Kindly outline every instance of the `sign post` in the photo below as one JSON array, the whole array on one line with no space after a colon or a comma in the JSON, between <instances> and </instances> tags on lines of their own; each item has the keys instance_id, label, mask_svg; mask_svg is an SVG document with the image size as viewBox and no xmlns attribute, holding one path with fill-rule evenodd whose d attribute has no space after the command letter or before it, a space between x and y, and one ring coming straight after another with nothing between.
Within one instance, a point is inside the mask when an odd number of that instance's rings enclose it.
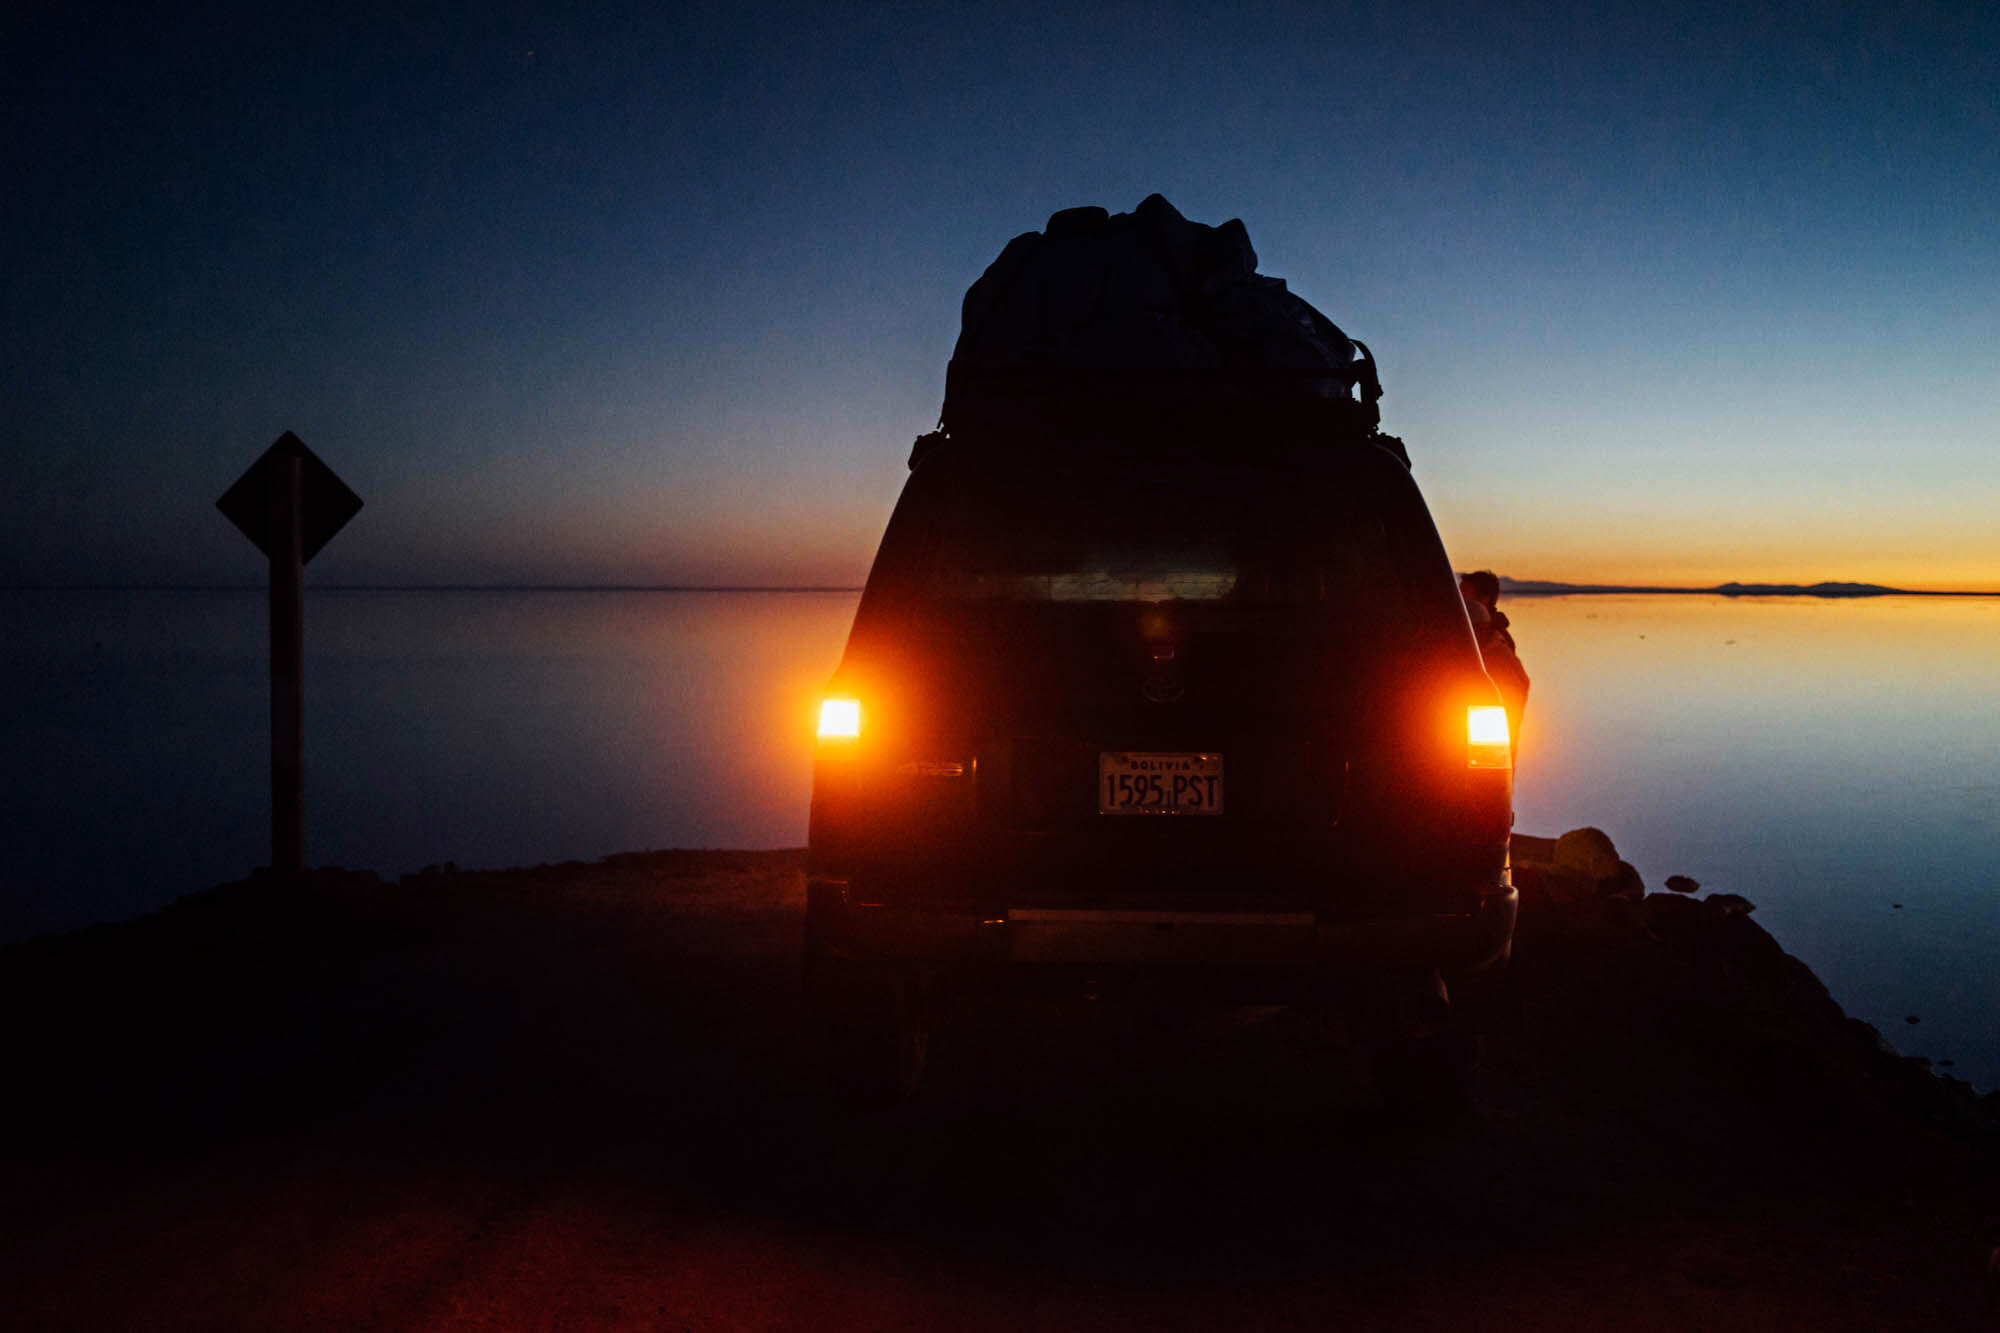
<instances>
[{"instance_id":1,"label":"sign post","mask_svg":"<svg viewBox=\"0 0 2000 1333\"><path fill-rule=\"evenodd\" d=\"M271 691L272 869L280 881L294 882L304 866L303 566L362 506L361 500L290 431L281 436L218 500L218 508L269 558L270 677Z\"/></svg>"}]
</instances>

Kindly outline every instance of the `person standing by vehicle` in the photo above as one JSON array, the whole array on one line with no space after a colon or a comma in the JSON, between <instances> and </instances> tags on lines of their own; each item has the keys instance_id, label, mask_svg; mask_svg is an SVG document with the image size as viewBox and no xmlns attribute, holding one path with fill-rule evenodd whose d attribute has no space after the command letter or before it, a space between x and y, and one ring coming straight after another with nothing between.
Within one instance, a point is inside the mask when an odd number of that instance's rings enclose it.
<instances>
[{"instance_id":1,"label":"person standing by vehicle","mask_svg":"<svg viewBox=\"0 0 2000 1333\"><path fill-rule=\"evenodd\" d=\"M1459 585L1487 672L1499 691L1508 716L1510 741L1517 755L1523 714L1530 681L1520 661L1507 616L1496 608L1500 587L1494 571L1481 569L1460 575Z\"/></svg>"}]
</instances>

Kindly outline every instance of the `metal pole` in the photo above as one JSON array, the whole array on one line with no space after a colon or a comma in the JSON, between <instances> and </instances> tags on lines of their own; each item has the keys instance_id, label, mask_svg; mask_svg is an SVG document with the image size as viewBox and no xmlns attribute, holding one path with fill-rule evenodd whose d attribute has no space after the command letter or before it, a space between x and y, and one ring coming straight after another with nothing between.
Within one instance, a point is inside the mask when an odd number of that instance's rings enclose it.
<instances>
[{"instance_id":1,"label":"metal pole","mask_svg":"<svg viewBox=\"0 0 2000 1333\"><path fill-rule=\"evenodd\" d=\"M304 864L303 759L303 656L300 455L285 451L281 466L271 468L267 488L270 575L269 590L272 747L272 867L280 882L295 882Z\"/></svg>"}]
</instances>

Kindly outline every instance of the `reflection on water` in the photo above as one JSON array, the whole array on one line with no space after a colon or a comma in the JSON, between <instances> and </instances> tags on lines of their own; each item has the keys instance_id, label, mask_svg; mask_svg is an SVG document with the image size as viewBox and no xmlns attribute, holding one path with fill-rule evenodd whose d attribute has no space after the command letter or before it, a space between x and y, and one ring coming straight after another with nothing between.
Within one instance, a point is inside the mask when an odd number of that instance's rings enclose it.
<instances>
[{"instance_id":1,"label":"reflection on water","mask_svg":"<svg viewBox=\"0 0 2000 1333\"><path fill-rule=\"evenodd\" d=\"M1639 596L1512 599L1505 604L1533 682L1519 775L1518 828L1545 832L1590 822L1606 829L1656 889L1669 873L1688 873L1709 889L1742 892L1759 906L1758 920L1812 966L1849 1011L1876 1023L1901 1050L1956 1060L1955 1072L1985 1087L2000 1086L2000 1038L1990 1021L2000 1004L2000 717L1994 701L2000 654L2000 599L1898 597L1850 601Z\"/></svg>"},{"instance_id":2,"label":"reflection on water","mask_svg":"<svg viewBox=\"0 0 2000 1333\"><path fill-rule=\"evenodd\" d=\"M855 593L311 592L307 599L307 849L309 862L402 872L435 862L498 867L672 846L777 848L804 842L814 708L836 660L857 600ZM0 682L16 705L0 718L0 778L12 806L0 844L0 940L145 910L268 861L268 695L263 595L245 591L0 592Z\"/></svg>"},{"instance_id":3,"label":"reflection on water","mask_svg":"<svg viewBox=\"0 0 2000 1333\"><path fill-rule=\"evenodd\" d=\"M1656 596L1514 599L1505 603L1534 682L1520 756L1519 828L1546 833L1590 822L1606 829L1656 888L1672 872L1751 897L1764 924L1822 975L1839 999L1907 1050L1948 1058L1983 1087L2000 1085L2000 1045L1986 1017L2000 1007L2000 711L1991 703L2000 651L2000 602L1992 599L1737 599ZM783 847L804 841L814 706L853 616L854 593L318 592L308 593L308 858L399 873L432 862L494 867L667 846ZM257 592L183 592L0 593L0 770L10 814L0 825L0 939L143 911L268 859L263 599Z\"/></svg>"}]
</instances>

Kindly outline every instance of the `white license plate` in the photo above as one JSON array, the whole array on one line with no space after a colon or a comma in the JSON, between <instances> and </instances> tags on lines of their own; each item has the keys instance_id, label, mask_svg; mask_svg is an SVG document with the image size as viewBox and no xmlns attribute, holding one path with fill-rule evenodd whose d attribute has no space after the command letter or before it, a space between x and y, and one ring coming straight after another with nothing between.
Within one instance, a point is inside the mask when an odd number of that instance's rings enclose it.
<instances>
[{"instance_id":1,"label":"white license plate","mask_svg":"<svg viewBox=\"0 0 2000 1333\"><path fill-rule=\"evenodd\" d=\"M1224 788L1223 756L1212 753L1160 753L1100 752L1098 798L1100 813L1111 815L1175 814L1184 815L1218 815L1223 812Z\"/></svg>"}]
</instances>

